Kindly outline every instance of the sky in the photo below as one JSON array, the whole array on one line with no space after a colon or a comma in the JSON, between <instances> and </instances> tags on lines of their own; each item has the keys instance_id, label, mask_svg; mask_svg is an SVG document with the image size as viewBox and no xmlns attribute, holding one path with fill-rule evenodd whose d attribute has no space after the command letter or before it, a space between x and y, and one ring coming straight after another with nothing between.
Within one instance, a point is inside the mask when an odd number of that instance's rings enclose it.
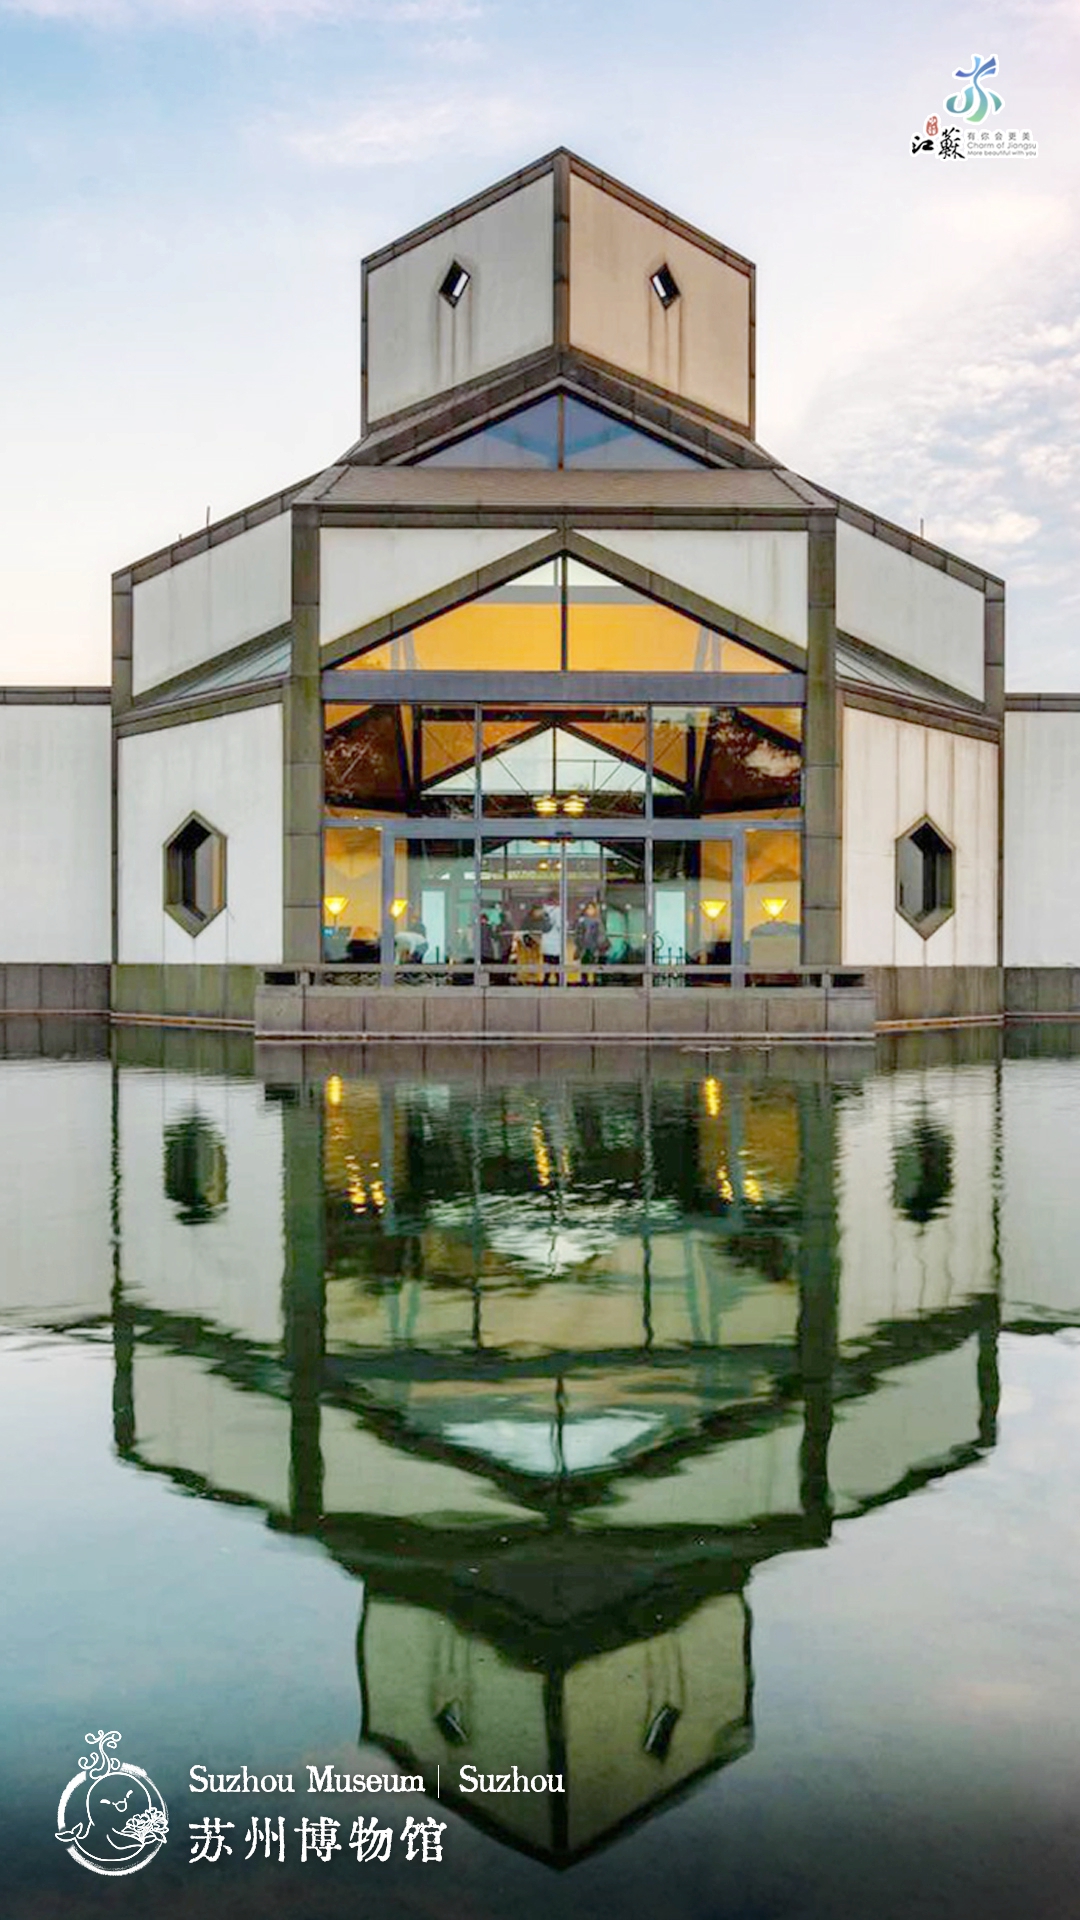
<instances>
[{"instance_id":1,"label":"sky","mask_svg":"<svg viewBox=\"0 0 1080 1920\"><path fill-rule=\"evenodd\" d=\"M903 8L868 8L863 0L742 0L67 0L0 0L0 578L0 683L105 683L109 676L109 577L113 569L330 464L359 434L359 262L363 255L562 143L758 263L758 440L787 465L1007 578L1009 686L1080 689L1080 0L909 1ZM1001 108L986 124L1034 136L1038 158L954 159L911 150L928 117L967 126L943 109L958 70L994 55Z\"/></svg>"}]
</instances>

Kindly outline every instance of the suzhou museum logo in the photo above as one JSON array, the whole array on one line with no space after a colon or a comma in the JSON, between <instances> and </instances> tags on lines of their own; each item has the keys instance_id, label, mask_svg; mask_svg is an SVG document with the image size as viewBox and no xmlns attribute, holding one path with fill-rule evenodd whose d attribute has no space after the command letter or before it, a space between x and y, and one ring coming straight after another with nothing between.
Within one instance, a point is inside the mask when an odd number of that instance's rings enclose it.
<instances>
[{"instance_id":1,"label":"suzhou museum logo","mask_svg":"<svg viewBox=\"0 0 1080 1920\"><path fill-rule=\"evenodd\" d=\"M975 54L969 67L955 68L953 78L967 84L948 95L944 102L944 115L953 117L954 125L939 125L939 114L933 113L926 118L923 132L915 134L911 141L911 155L935 154L948 161L992 157L1037 157L1037 143L1028 129L1008 129L982 124L1000 113L1004 104L1001 95L984 83L997 74L997 55L983 58Z\"/></svg>"},{"instance_id":2,"label":"suzhou museum logo","mask_svg":"<svg viewBox=\"0 0 1080 1920\"><path fill-rule=\"evenodd\" d=\"M86 1733L86 1742L98 1750L92 1755L79 1758L79 1770L65 1787L58 1806L56 1838L65 1845L72 1858L89 1871L106 1875L126 1875L140 1870L152 1860L168 1838L168 1813L163 1797L143 1769L119 1762L111 1752L120 1744L120 1732L99 1730L97 1734Z\"/></svg>"}]
</instances>

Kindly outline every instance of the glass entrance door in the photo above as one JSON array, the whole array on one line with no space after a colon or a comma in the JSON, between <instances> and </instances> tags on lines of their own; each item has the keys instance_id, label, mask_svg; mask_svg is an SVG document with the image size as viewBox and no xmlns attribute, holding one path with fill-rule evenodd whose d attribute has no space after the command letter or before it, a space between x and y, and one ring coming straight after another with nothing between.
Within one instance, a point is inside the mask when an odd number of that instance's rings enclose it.
<instances>
[{"instance_id":1,"label":"glass entrance door","mask_svg":"<svg viewBox=\"0 0 1080 1920\"><path fill-rule=\"evenodd\" d=\"M628 981L639 978L646 947L645 841L539 838L484 840L481 862L479 912L480 958L497 984L592 984L603 976Z\"/></svg>"}]
</instances>

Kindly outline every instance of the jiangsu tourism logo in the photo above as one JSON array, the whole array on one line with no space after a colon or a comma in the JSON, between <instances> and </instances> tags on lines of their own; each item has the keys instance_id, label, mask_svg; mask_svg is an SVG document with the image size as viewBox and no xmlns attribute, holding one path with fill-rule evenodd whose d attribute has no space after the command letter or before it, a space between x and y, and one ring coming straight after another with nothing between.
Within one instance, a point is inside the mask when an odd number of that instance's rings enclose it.
<instances>
[{"instance_id":1,"label":"jiangsu tourism logo","mask_svg":"<svg viewBox=\"0 0 1080 1920\"><path fill-rule=\"evenodd\" d=\"M983 89L982 81L984 77L997 74L997 56L982 61L976 54L970 70L956 69L953 77L970 82L967 87L946 99L945 108L948 113L966 118L969 122L977 124L984 120L990 107L995 113L1001 110L1003 101L995 91Z\"/></svg>"},{"instance_id":2,"label":"jiangsu tourism logo","mask_svg":"<svg viewBox=\"0 0 1080 1920\"><path fill-rule=\"evenodd\" d=\"M113 1753L122 1738L118 1731L87 1733L85 1739L97 1752L79 1759L77 1772L65 1787L58 1806L56 1839L65 1845L72 1858L89 1871L105 1875L127 1875L143 1869L153 1859L168 1838L168 1815L163 1796L143 1769L117 1760Z\"/></svg>"},{"instance_id":3,"label":"jiangsu tourism logo","mask_svg":"<svg viewBox=\"0 0 1080 1920\"><path fill-rule=\"evenodd\" d=\"M998 72L997 54L984 58L976 54L972 58L970 67L961 66L954 70L954 79L966 82L965 86L949 94L944 101L944 115L954 117L954 125L940 124L937 111L927 115L923 130L911 136L911 155L932 155L949 162L985 158L1034 158L1038 156L1038 146L1029 129L991 127L981 124L1002 111L1002 96L984 83Z\"/></svg>"}]
</instances>

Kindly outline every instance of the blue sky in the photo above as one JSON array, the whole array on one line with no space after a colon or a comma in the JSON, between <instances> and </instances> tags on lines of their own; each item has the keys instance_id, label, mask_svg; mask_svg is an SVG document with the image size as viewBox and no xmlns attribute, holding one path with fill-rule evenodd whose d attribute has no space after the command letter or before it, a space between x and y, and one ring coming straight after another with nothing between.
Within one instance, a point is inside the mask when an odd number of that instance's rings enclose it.
<instances>
[{"instance_id":1,"label":"blue sky","mask_svg":"<svg viewBox=\"0 0 1080 1920\"><path fill-rule=\"evenodd\" d=\"M727 4L722 0L291 0L0 0L0 186L3 469L0 475L0 681L107 680L109 573L122 563L328 464L358 432L360 256L561 142L683 214L758 262L759 439L795 468L1005 574L1010 586L1010 684L1080 688L1080 0L870 9L851 0ZM996 55L1003 108L992 124L1034 133L1039 159L960 162L910 154L911 138L974 55Z\"/></svg>"}]
</instances>

